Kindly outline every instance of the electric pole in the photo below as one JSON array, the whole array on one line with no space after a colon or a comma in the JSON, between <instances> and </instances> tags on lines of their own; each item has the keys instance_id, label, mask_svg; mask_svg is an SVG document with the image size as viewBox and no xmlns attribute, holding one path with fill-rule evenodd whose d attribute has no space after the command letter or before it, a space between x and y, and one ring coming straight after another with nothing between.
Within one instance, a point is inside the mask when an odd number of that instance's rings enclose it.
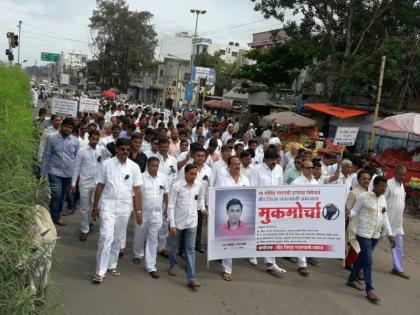
<instances>
[{"instance_id":1,"label":"electric pole","mask_svg":"<svg viewBox=\"0 0 420 315\"><path fill-rule=\"evenodd\" d=\"M19 38L18 36L20 43L21 41L21 28L22 22L23 21L19 20L19 24L17 26L19 30L19 35L18 33ZM18 63L20 66L20 46L22 45L19 45L18 48Z\"/></svg>"}]
</instances>

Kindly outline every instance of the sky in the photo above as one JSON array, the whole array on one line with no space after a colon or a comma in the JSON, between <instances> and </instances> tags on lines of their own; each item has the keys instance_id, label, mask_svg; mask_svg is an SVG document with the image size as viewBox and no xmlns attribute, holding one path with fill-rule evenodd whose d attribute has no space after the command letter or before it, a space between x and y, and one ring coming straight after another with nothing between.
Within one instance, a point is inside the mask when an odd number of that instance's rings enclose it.
<instances>
[{"instance_id":1,"label":"sky","mask_svg":"<svg viewBox=\"0 0 420 315\"><path fill-rule=\"evenodd\" d=\"M87 53L90 57L92 52L90 31L88 27L90 17L96 6L96 0L1 0L0 5L0 34L4 34L0 43L3 53L7 47L6 33L10 31L18 33L17 23L20 19L22 23L20 45L21 49L20 56L21 61L27 60L23 66L43 65L47 63L39 60L41 52L50 52L54 53L67 52ZM281 23L273 18L265 20L260 13L253 10L254 4L249 0L126 0L131 10L143 11L147 10L153 14L152 22L158 35L159 42L163 46L157 48L156 55L160 52L176 54L186 49L174 39L174 34L182 31L193 32L195 25L195 15L190 13L190 9L208 10L206 14L199 17L198 36L209 38L218 43L238 42L245 47L252 39L252 33L269 30L281 27ZM4 61L8 58L2 53L0 59ZM16 62L18 53L16 48L14 55Z\"/></svg>"}]
</instances>

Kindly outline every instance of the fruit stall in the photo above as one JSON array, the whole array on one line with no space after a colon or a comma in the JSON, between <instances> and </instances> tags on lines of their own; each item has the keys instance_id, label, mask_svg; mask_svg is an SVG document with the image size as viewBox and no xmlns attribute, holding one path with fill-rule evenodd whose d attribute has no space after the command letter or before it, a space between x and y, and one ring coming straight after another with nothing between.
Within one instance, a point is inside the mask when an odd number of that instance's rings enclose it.
<instances>
[{"instance_id":1,"label":"fruit stall","mask_svg":"<svg viewBox=\"0 0 420 315\"><path fill-rule=\"evenodd\" d=\"M394 174L394 170L397 165L401 165L405 167L407 171L405 180L406 184L406 190L408 195L416 196L420 195L420 162L416 162L412 161L413 157L420 152L420 147L416 148L418 149L409 152L404 148L389 148L385 149L382 153L377 155L371 158L379 164L386 166L386 177L391 178Z\"/></svg>"}]
</instances>

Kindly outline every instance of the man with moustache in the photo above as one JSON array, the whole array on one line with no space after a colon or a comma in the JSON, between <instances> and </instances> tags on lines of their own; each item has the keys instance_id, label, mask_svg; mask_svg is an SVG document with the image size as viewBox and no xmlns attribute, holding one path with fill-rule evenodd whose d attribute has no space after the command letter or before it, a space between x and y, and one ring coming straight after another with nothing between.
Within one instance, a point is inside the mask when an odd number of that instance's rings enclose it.
<instances>
[{"instance_id":1,"label":"man with moustache","mask_svg":"<svg viewBox=\"0 0 420 315\"><path fill-rule=\"evenodd\" d=\"M141 187L143 181L139 166L128 158L130 150L130 140L123 138L119 138L116 143L116 156L104 162L100 174L96 188L92 214L93 219L99 217L100 221L100 225L97 254L97 263L95 275L93 279L93 283L101 283L108 269L112 276L121 275L117 269L118 257L119 251L125 238L128 222L134 207L135 211L135 219L137 224L142 224ZM101 201L100 208L98 202Z\"/></svg>"}]
</instances>

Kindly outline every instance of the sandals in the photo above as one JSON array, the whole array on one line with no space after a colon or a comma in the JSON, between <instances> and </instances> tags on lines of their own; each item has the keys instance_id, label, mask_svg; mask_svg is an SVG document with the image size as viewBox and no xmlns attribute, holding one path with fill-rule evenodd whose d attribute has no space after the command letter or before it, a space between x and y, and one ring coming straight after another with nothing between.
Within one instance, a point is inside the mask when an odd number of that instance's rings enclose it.
<instances>
[{"instance_id":1,"label":"sandals","mask_svg":"<svg viewBox=\"0 0 420 315\"><path fill-rule=\"evenodd\" d=\"M226 281L232 281L232 274L224 272L223 275L223 279Z\"/></svg>"},{"instance_id":2,"label":"sandals","mask_svg":"<svg viewBox=\"0 0 420 315\"><path fill-rule=\"evenodd\" d=\"M92 280L94 283L98 284L102 283L104 277L97 274L95 274Z\"/></svg>"},{"instance_id":3,"label":"sandals","mask_svg":"<svg viewBox=\"0 0 420 315\"><path fill-rule=\"evenodd\" d=\"M120 272L115 268L113 269L108 269L108 272L112 273L111 274L111 275L116 276L120 276Z\"/></svg>"}]
</instances>

